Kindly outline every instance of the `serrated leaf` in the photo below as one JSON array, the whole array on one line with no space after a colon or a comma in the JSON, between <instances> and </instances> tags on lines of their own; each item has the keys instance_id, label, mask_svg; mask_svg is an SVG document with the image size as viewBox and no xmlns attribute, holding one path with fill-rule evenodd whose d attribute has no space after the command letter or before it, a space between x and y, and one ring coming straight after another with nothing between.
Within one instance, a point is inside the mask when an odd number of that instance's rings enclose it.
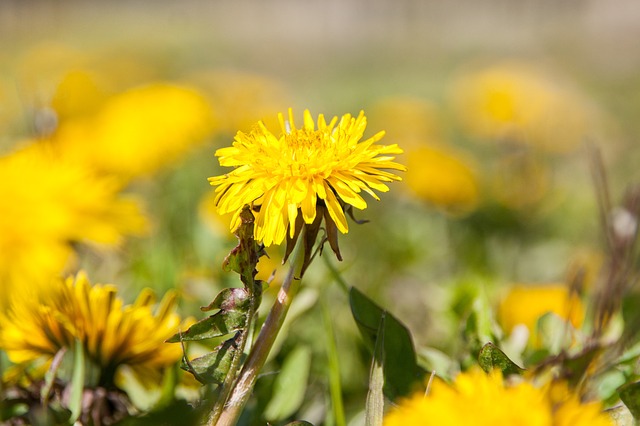
<instances>
[{"instance_id":1,"label":"serrated leaf","mask_svg":"<svg viewBox=\"0 0 640 426\"><path fill-rule=\"evenodd\" d=\"M487 373L496 368L500 369L505 376L515 374L521 375L524 371L524 370L509 359L507 355L495 345L490 342L482 347L478 357L478 361L481 368Z\"/></svg>"},{"instance_id":2,"label":"serrated leaf","mask_svg":"<svg viewBox=\"0 0 640 426\"><path fill-rule=\"evenodd\" d=\"M191 373L199 381L204 384L222 384L229 370L233 358L237 351L236 342L236 338L225 341L211 352L203 356L194 359L187 363L183 360L181 367L184 370Z\"/></svg>"},{"instance_id":3,"label":"serrated leaf","mask_svg":"<svg viewBox=\"0 0 640 426\"><path fill-rule=\"evenodd\" d=\"M379 332L378 328L382 317L386 318L384 322L383 368L385 381L384 388L384 394L391 400L409 394L415 381L422 377L426 373L417 364L415 351L410 333L406 327L392 315L377 305L358 290L352 287L349 293L351 310L360 332L368 348L374 353Z\"/></svg>"},{"instance_id":4,"label":"serrated leaf","mask_svg":"<svg viewBox=\"0 0 640 426\"><path fill-rule=\"evenodd\" d=\"M635 419L638 420L640 419L640 382L634 382L622 386L618 389L618 393L622 401L629 410Z\"/></svg>"},{"instance_id":5,"label":"serrated leaf","mask_svg":"<svg viewBox=\"0 0 640 426\"><path fill-rule=\"evenodd\" d=\"M298 346L288 355L283 364L282 368L275 381L273 395L266 408L264 414L265 418L270 421L280 421L287 418L296 412L304 400L311 362L311 350L306 346Z\"/></svg>"},{"instance_id":6,"label":"serrated leaf","mask_svg":"<svg viewBox=\"0 0 640 426\"><path fill-rule=\"evenodd\" d=\"M177 333L165 342L172 343L177 343L181 341L198 341L226 335L241 330L245 327L248 313L235 311L219 311L219 312L195 323L185 332Z\"/></svg>"}]
</instances>

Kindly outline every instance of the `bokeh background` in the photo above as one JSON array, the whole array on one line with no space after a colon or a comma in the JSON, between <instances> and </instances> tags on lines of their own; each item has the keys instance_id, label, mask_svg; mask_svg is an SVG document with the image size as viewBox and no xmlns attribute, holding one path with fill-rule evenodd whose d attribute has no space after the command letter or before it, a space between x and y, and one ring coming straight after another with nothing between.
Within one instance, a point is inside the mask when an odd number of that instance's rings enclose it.
<instances>
[{"instance_id":1,"label":"bokeh background","mask_svg":"<svg viewBox=\"0 0 640 426\"><path fill-rule=\"evenodd\" d=\"M283 338L273 355L270 370L275 372L294 347L306 345L314 358L304 400L296 409L297 416L321 424L327 404L326 354L321 306L329 306L335 329L348 419L358 419L362 412L370 361L349 311L348 299L325 262L340 271L345 282L357 287L394 313L412 332L419 356L444 369L465 351L458 335L478 295L495 314L512 284L559 286L583 272L585 289L595 282L605 255L594 176L594 158L602 157L612 203L618 204L629 186L640 179L640 3L631 0L511 1L328 0L112 1L2 1L0 5L0 153L7 158L33 138L47 138L72 153L70 162L94 162L102 175L117 176L121 194L135 200L146 225L120 225L121 238L98 238L79 227L71 238L73 246L55 261L43 260L48 274L66 274L83 268L95 282L114 282L125 299L132 302L143 287L152 287L159 295L171 289L179 290L181 316L195 316L224 287L239 284L235 275L222 272L221 261L235 243L224 218L217 217L206 177L224 173L213 153L231 143L236 130L248 131L259 118L276 131L276 113L291 107L300 119L304 108L329 116L366 111L369 135L386 129L385 144L397 143L406 150L397 160L409 167L401 182L355 217L371 222L353 226L341 239L344 261L339 263L326 252L311 267ZM273 247L259 269L264 280L277 271L265 298L264 313L283 273L278 249ZM268 377L259 382L258 394L271 395L273 380ZM8 252L16 248L9 238L2 248ZM10 179L32 181L18 173Z\"/></svg>"}]
</instances>

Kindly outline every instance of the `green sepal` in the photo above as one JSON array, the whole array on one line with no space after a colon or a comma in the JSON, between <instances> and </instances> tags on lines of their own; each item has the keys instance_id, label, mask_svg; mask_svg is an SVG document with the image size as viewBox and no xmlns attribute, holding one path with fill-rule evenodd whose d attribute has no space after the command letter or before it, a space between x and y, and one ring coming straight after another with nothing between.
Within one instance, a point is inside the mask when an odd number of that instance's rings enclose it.
<instances>
[{"instance_id":1,"label":"green sepal","mask_svg":"<svg viewBox=\"0 0 640 426\"><path fill-rule=\"evenodd\" d=\"M425 372L417 363L417 359L411 336L407 328L391 314L377 305L357 289L352 287L349 293L351 310L360 332L367 346L372 354L376 355L376 342L382 337L382 352L381 357L383 362L384 380L384 393L386 397L393 400L400 396L408 395L412 391L415 381L424 376ZM383 318L384 329L378 330Z\"/></svg>"},{"instance_id":2,"label":"green sepal","mask_svg":"<svg viewBox=\"0 0 640 426\"><path fill-rule=\"evenodd\" d=\"M505 376L514 374L521 375L525 370L516 364L500 349L492 343L488 342L482 348L478 356L478 361L481 368L488 373L496 368L502 371Z\"/></svg>"},{"instance_id":3,"label":"green sepal","mask_svg":"<svg viewBox=\"0 0 640 426\"><path fill-rule=\"evenodd\" d=\"M192 374L200 382L204 384L222 384L230 368L233 359L237 351L237 342L241 333L237 333L235 337L225 341L211 352L187 362L184 358L180 368Z\"/></svg>"}]
</instances>

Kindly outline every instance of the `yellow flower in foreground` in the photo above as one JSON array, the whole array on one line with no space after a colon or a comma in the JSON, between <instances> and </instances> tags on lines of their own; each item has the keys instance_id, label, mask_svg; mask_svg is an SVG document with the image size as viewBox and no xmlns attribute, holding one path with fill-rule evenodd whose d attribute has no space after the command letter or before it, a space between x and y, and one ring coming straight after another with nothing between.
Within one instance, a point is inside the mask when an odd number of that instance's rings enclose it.
<instances>
[{"instance_id":1,"label":"yellow flower in foreground","mask_svg":"<svg viewBox=\"0 0 640 426\"><path fill-rule=\"evenodd\" d=\"M550 284L548 285L516 285L510 288L507 294L500 303L498 315L499 321L506 332L510 333L519 324L525 325L533 338L538 319L548 313L552 313L568 321L576 328L581 327L584 317L584 308L579 297L570 291L567 285L561 284Z\"/></svg>"},{"instance_id":2,"label":"yellow flower in foreground","mask_svg":"<svg viewBox=\"0 0 640 426\"><path fill-rule=\"evenodd\" d=\"M392 161L396 158L390 155L403 153L396 144L386 146L375 144L384 136L383 131L361 142L366 126L366 119L362 111L356 118L347 113L339 120L335 116L328 124L322 114L318 117L317 128L309 111L305 110L303 127L295 128L293 113L289 109L289 119L285 121L283 115L279 114L281 133L278 137L271 132L259 121L250 133L238 132L231 147L219 149L216 153L222 166L235 168L227 174L210 178L210 183L217 187L216 203L220 214L235 212L231 227L235 229L239 224L239 213L245 204L260 206L255 223L255 238L268 246L282 243L289 229L289 237L293 238L302 225L299 216L308 225L324 216L328 227L335 227L343 233L349 232L345 213L346 205L362 209L367 208L367 202L359 195L363 191L378 199L373 190L385 192L390 188L384 183L401 180L398 176L383 169L402 170L406 167Z\"/></svg>"},{"instance_id":3,"label":"yellow flower in foreground","mask_svg":"<svg viewBox=\"0 0 640 426\"><path fill-rule=\"evenodd\" d=\"M141 375L148 374L177 362L182 354L180 346L164 344L165 340L173 335L180 324L180 317L174 312L176 297L174 293L167 293L154 312L152 308L156 301L150 289L144 290L133 305L126 305L116 295L116 288L112 285L91 285L85 275L80 273L77 277L59 281L35 294L22 293L15 296L6 312L0 313L3 326L0 330L0 346L14 363L26 363L43 359L48 362L61 348L74 349L76 339L81 342L87 357L101 372L98 384L105 386L112 385L119 366L127 365Z\"/></svg>"},{"instance_id":4,"label":"yellow flower in foreground","mask_svg":"<svg viewBox=\"0 0 640 426\"><path fill-rule=\"evenodd\" d=\"M536 388L531 383L523 382L511 385L505 384L499 371L488 375L477 369L466 373L459 374L451 386L439 380L434 381L428 395L420 392L405 400L387 414L384 421L384 426L416 426L420 425L455 426L485 426L507 425L530 426L600 426L613 425L603 412L600 403L581 404L577 396L567 393L561 399L547 388Z\"/></svg>"}]
</instances>

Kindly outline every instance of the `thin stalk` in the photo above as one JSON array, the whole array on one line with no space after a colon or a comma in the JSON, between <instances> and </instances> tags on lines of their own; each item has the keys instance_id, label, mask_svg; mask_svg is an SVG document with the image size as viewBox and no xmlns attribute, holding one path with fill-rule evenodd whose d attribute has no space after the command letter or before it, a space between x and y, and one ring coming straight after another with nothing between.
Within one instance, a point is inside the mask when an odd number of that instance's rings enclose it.
<instances>
[{"instance_id":1,"label":"thin stalk","mask_svg":"<svg viewBox=\"0 0 640 426\"><path fill-rule=\"evenodd\" d=\"M341 274L329 258L329 256L321 256L323 259L332 277L344 292L347 294L349 293L349 286L342 276Z\"/></svg>"},{"instance_id":2,"label":"thin stalk","mask_svg":"<svg viewBox=\"0 0 640 426\"><path fill-rule=\"evenodd\" d=\"M222 413L226 403L232 390L237 373L240 367L240 362L250 335L253 329L253 321L255 317L257 309L256 302L255 288L253 288L249 303L247 318L247 323L245 329L239 337L237 350L232 360L227 374L224 381L221 386L215 403L210 413L207 424L212 425L216 425ZM256 286L251 275L250 280L252 286Z\"/></svg>"},{"instance_id":3,"label":"thin stalk","mask_svg":"<svg viewBox=\"0 0 640 426\"><path fill-rule=\"evenodd\" d=\"M340 380L339 361L339 357L336 345L331 316L324 298L321 303L323 316L326 339L330 392L334 422L334 426L346 426L342 397L342 392Z\"/></svg>"},{"instance_id":4,"label":"thin stalk","mask_svg":"<svg viewBox=\"0 0 640 426\"><path fill-rule=\"evenodd\" d=\"M299 290L300 279L296 278L300 272L303 260L302 251L304 236L301 235L290 258L290 268L279 291L275 302L271 309L249 354L219 418L217 423L207 423L211 426L235 426L250 396L258 375L265 363L269 353L284 322L285 318L293 299Z\"/></svg>"}]
</instances>

